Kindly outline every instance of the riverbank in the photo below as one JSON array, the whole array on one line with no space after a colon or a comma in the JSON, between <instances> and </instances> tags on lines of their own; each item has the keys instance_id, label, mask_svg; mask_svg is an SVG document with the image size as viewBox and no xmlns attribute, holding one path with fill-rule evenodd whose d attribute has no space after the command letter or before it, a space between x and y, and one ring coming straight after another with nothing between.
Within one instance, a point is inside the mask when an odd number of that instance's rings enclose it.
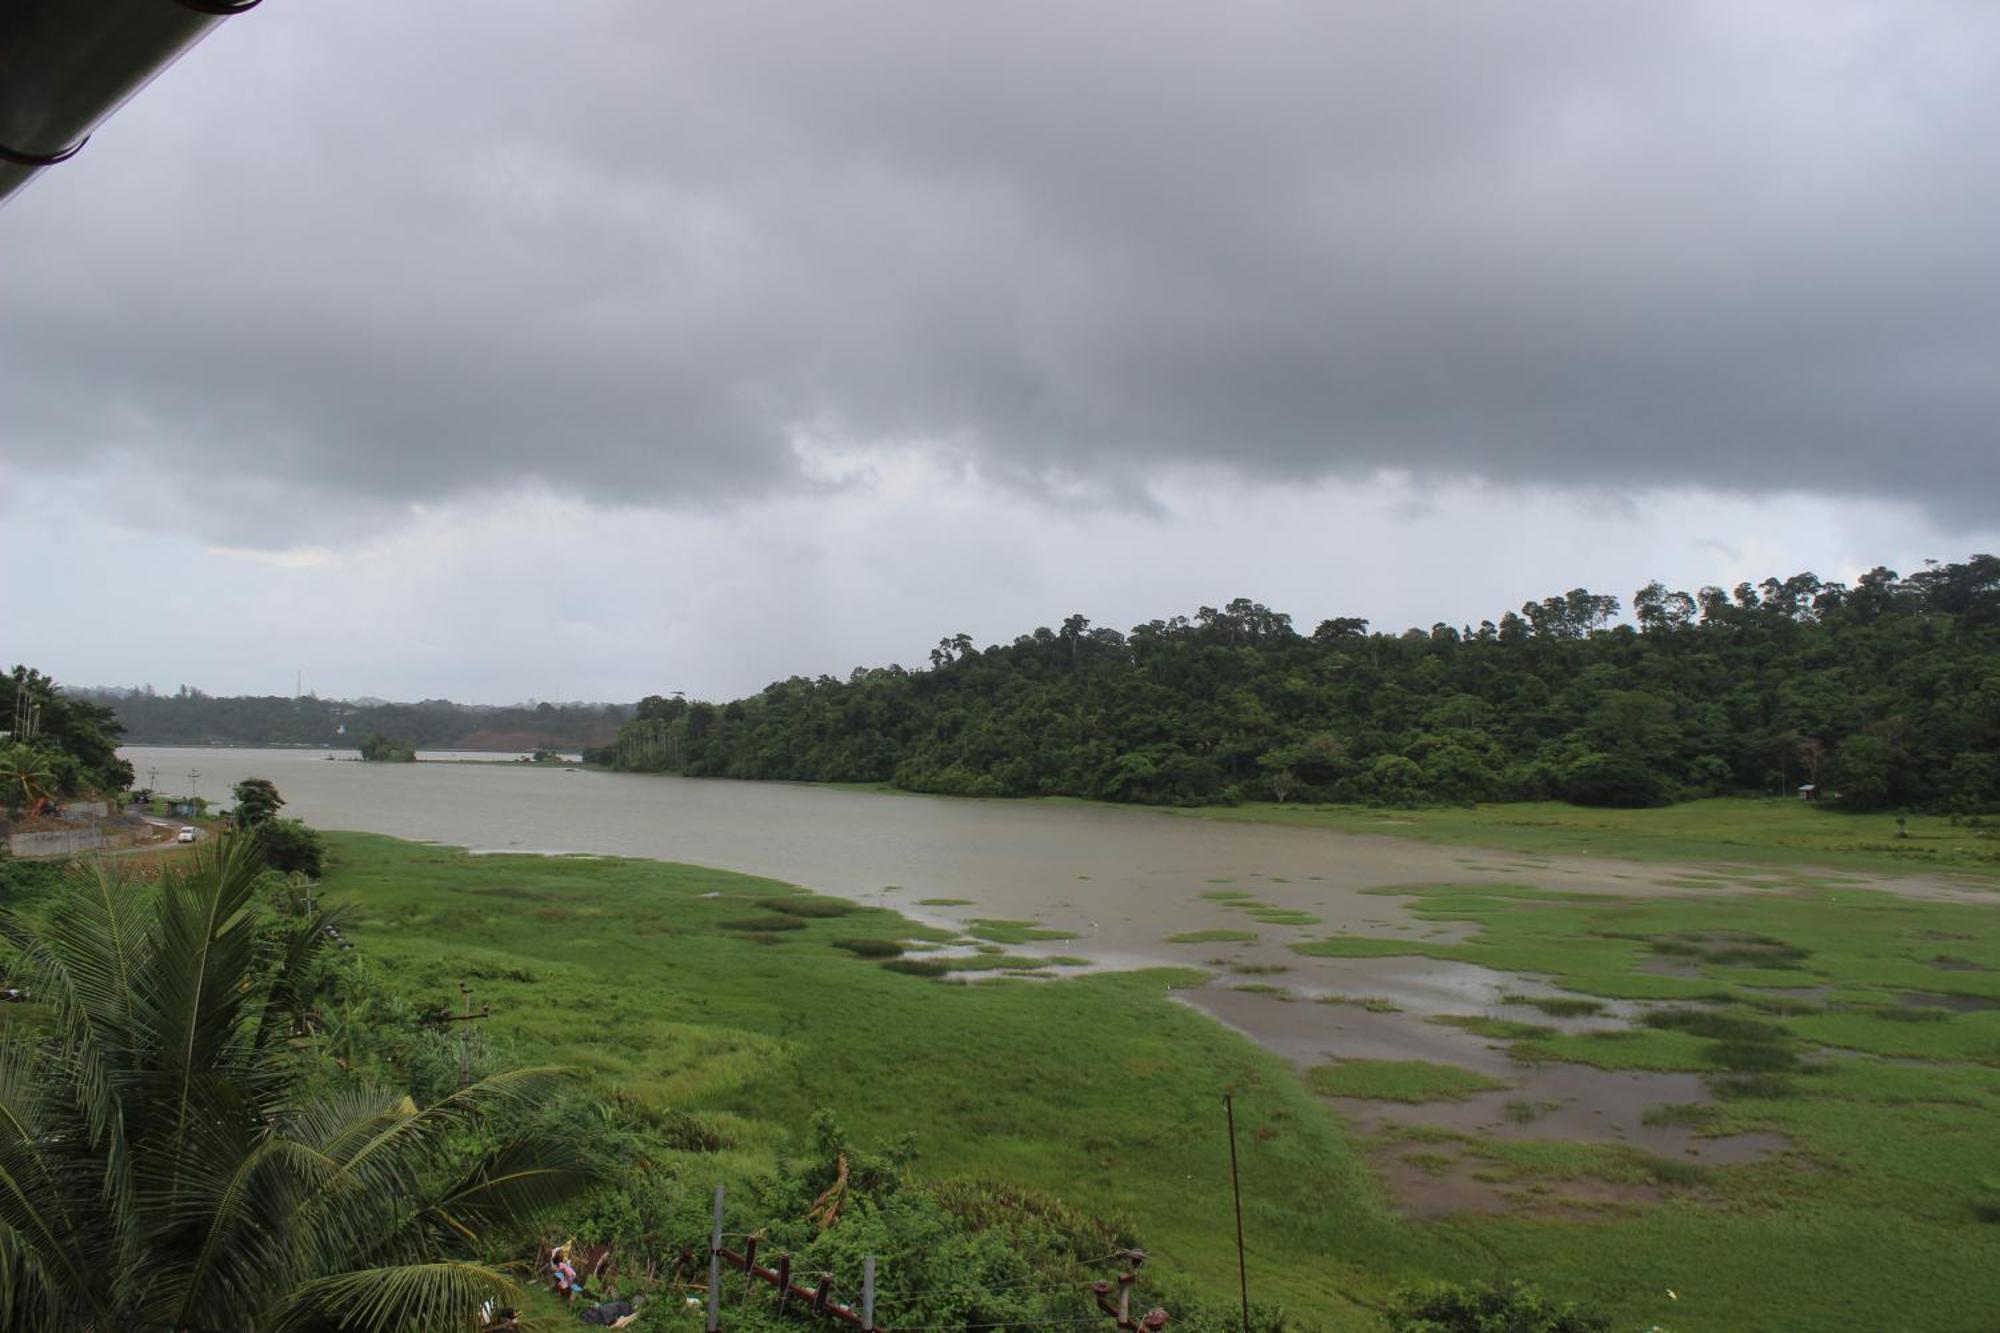
<instances>
[{"instance_id":1,"label":"riverbank","mask_svg":"<svg viewBox=\"0 0 2000 1333\"><path fill-rule=\"evenodd\" d=\"M864 955L899 947L907 960L937 956L947 930L875 903L795 915L772 908L795 893L779 883L690 866L614 858L484 856L357 835L335 835L326 892L358 912L349 934L386 984L424 1005L454 1000L461 975L495 1012L486 1027L525 1058L578 1065L606 1094L699 1113L725 1130L729 1146L686 1163L690 1185L755 1171L823 1105L866 1142L917 1134L926 1176L991 1175L1133 1223L1163 1267L1225 1292L1235 1279L1219 1095L1238 1096L1253 1290L1312 1329L1370 1329L1370 1310L1403 1280L1515 1273L1604 1305L1633 1328L1968 1328L2000 1301L2000 1227L1981 1221L1984 1195L2000 1177L1988 1130L2000 1105L2000 1043L1992 1012L1972 1007L1892 1022L1900 988L1983 992L1996 965L1992 909L1821 886L1817 893L1856 901L1851 919L1793 877L1577 898L1533 888L1534 866L1444 895L1360 895L1360 911L1387 925L1406 909L1421 927L1406 934L1305 924L1272 900L1295 888L1281 877L1189 895L1243 928L1174 947L1191 964L1037 982L1008 975L1079 943L1035 938L1044 922L993 917L952 954L972 962L941 981L890 969ZM1709 1003L1722 1020L1766 1022L1784 1034L1769 1041L1808 1068L1703 1112L1714 1055L1693 1032L1597 1019L1569 1033L1532 1006L1461 992L1413 1018L1454 1039L1495 1041L1488 1091L1434 1074L1356 1064L1320 1099L1307 1081L1328 1056L1363 1053L1361 1023L1416 1002L1358 993L1317 1005L1311 967L1377 965L1398 955L1506 974L1579 960L1562 981L1576 991ZM1680 1079L1682 1091L1658 1097L1698 1137L1734 1131L1772 1136L1739 1161L1576 1136L1514 1062L1518 1053L1540 1062ZM1185 998L1330 1019L1287 1061L1175 1001ZM1684 938L1707 905L1726 931L1757 933L1807 952L1733 961ZM1413 1207L1396 1192L1398 1175L1481 1188L1479 1203ZM1889 976L1869 960L1891 924L1912 976ZM1433 1115L1463 1099L1516 1129ZM1762 987L1794 1016L1742 1017ZM1617 937L1619 929L1693 949L1666 953ZM1241 980L1195 989L1234 966ZM1853 1016L1828 995L1870 1006Z\"/></svg>"}]
</instances>

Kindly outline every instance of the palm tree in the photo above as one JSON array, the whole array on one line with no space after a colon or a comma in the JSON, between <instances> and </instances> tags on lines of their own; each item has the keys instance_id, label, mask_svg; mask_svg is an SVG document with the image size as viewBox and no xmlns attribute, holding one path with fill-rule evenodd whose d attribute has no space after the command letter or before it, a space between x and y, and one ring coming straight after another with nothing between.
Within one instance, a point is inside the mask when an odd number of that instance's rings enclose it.
<instances>
[{"instance_id":1,"label":"palm tree","mask_svg":"<svg viewBox=\"0 0 2000 1333\"><path fill-rule=\"evenodd\" d=\"M440 1330L471 1327L481 1299L519 1300L513 1281L479 1256L522 1232L538 1212L590 1185L590 1172L544 1134L506 1130L552 1091L560 1071L522 1070L487 1078L420 1110L408 1096L358 1084L309 1092L296 1050L328 913L259 924L260 865L252 839L232 836L190 871L167 876L156 891L124 883L100 866L38 922L0 911L0 938L12 947L14 973L38 1003L12 1012L0 1033L0 1326L10 1330L225 1333L271 1330Z\"/></svg>"},{"instance_id":2,"label":"palm tree","mask_svg":"<svg viewBox=\"0 0 2000 1333\"><path fill-rule=\"evenodd\" d=\"M6 790L5 806L13 810L26 809L31 813L37 813L55 783L55 776L43 752L29 745L13 744L0 749L0 789ZM17 798L13 795L17 789L21 795Z\"/></svg>"}]
</instances>

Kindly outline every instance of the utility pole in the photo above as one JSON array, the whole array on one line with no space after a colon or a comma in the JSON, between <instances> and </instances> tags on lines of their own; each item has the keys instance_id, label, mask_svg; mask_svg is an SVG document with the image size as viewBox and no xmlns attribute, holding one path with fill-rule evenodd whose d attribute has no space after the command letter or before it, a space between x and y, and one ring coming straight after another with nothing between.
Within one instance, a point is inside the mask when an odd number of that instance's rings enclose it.
<instances>
[{"instance_id":1,"label":"utility pole","mask_svg":"<svg viewBox=\"0 0 2000 1333\"><path fill-rule=\"evenodd\" d=\"M464 1002L464 1011L455 1015L446 1010L441 1010L436 1021L446 1024L457 1023L468 1024L460 1033L461 1075L461 1088L470 1083L470 1055L469 1044L470 1024L490 1016L490 1005L484 1005L475 1014L471 1004L471 989L461 980L457 983Z\"/></svg>"},{"instance_id":2,"label":"utility pole","mask_svg":"<svg viewBox=\"0 0 2000 1333\"><path fill-rule=\"evenodd\" d=\"M1234 1202L1243 1333L1249 1333L1249 1305L1247 1291L1247 1266L1245 1254L1237 1144L1233 1113L1233 1095L1226 1092L1224 1097L1230 1149L1232 1193Z\"/></svg>"},{"instance_id":3,"label":"utility pole","mask_svg":"<svg viewBox=\"0 0 2000 1333\"><path fill-rule=\"evenodd\" d=\"M190 784L189 802L191 815L198 815L200 807L198 796L198 780L201 775L198 771L190 769L188 773Z\"/></svg>"},{"instance_id":4,"label":"utility pole","mask_svg":"<svg viewBox=\"0 0 2000 1333\"><path fill-rule=\"evenodd\" d=\"M705 1333L719 1333L721 1313L721 1268L722 1230L724 1218L725 1187L717 1184L714 1194L705 1327Z\"/></svg>"}]
</instances>

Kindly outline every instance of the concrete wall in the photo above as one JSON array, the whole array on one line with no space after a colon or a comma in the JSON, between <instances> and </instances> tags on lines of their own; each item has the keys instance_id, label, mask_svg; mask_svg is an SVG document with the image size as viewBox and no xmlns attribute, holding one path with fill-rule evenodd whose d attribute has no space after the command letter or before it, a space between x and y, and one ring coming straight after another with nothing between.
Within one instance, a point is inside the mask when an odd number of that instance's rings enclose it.
<instances>
[{"instance_id":1,"label":"concrete wall","mask_svg":"<svg viewBox=\"0 0 2000 1333\"><path fill-rule=\"evenodd\" d=\"M12 834L7 839L9 851L18 857L56 857L130 845L142 840L146 826L135 827L89 828Z\"/></svg>"},{"instance_id":2,"label":"concrete wall","mask_svg":"<svg viewBox=\"0 0 2000 1333\"><path fill-rule=\"evenodd\" d=\"M105 837L93 829L13 834L8 839L9 850L15 855L22 857L43 857L67 855L99 849L105 845Z\"/></svg>"}]
</instances>

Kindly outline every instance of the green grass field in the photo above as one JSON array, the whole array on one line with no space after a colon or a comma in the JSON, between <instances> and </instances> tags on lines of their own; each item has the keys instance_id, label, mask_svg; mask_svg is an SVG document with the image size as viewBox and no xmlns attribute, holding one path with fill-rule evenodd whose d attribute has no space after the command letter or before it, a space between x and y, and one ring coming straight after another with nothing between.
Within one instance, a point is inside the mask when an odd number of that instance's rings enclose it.
<instances>
[{"instance_id":1,"label":"green grass field","mask_svg":"<svg viewBox=\"0 0 2000 1333\"><path fill-rule=\"evenodd\" d=\"M2000 1218L2000 1013L1946 1008L1942 1017L1892 1018L1901 990L1999 996L2000 932L1988 906L1921 903L1843 888L1645 900L1573 899L1517 885L1421 891L1420 914L1478 923L1474 938L1454 945L1338 937L1301 946L1315 953L1421 952L1549 973L1590 995L1728 1000L1710 1007L1749 1026L1644 1027L1614 1040L1539 1034L1520 1043L1529 1059L1598 1059L1612 1067L1697 1068L1743 1085L1717 1114L1718 1128L1770 1128L1792 1136L1797 1154L1747 1166L1712 1168L1664 1202L1584 1220L1552 1210L1414 1224L1395 1216L1342 1124L1295 1069L1170 998L1200 972L1157 970L1039 982L980 972L970 985L909 974L856 951L857 940L929 942L940 935L881 908L838 908L770 882L691 866L604 858L479 857L367 835L334 834L326 893L355 910L349 934L384 985L424 1005L456 1004L460 977L494 1010L485 1027L519 1060L575 1066L605 1095L698 1112L727 1133L728 1148L687 1160L691 1187L754 1173L823 1106L866 1143L917 1134L923 1174L997 1176L1135 1225L1158 1265L1226 1296L1235 1280L1221 1094L1236 1094L1253 1293L1290 1310L1301 1329L1369 1330L1388 1291L1411 1279L1522 1276L1613 1310L1620 1330L1990 1329L2000 1298ZM1478 1143L1495 1170L1538 1181L1678 1176L1629 1150ZM1771 993L1777 984L1827 987L1828 999L1807 1005ZM1633 969L1664 958L1681 976ZM1540 1017L1525 1007L1495 1019Z\"/></svg>"}]
</instances>

